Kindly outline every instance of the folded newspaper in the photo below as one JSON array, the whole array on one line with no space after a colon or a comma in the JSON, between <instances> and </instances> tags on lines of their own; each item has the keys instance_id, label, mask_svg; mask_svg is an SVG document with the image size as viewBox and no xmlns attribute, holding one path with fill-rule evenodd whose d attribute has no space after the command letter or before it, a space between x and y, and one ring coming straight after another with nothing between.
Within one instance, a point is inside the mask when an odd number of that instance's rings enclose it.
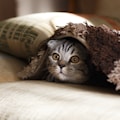
<instances>
[{"instance_id":1,"label":"folded newspaper","mask_svg":"<svg viewBox=\"0 0 120 120\"><path fill-rule=\"evenodd\" d=\"M91 20L91 16L87 17L68 13L54 12L56 13L43 13L30 15L14 18L13 18L0 22L0 50L22 58L28 59L28 58L32 57L31 62L19 73L19 77L23 79L33 79L37 78L38 73L40 77L40 75L47 55L47 48L46 43L51 39L58 39L70 37L75 39L82 43L86 48L89 52L90 56L90 64L94 65L96 71L101 72L106 75L106 81L110 82L116 85L116 90L120 90L120 31L119 33L120 24L116 21L112 24L110 24L114 22L112 20L104 19L94 16L93 16ZM95 24L93 18L98 18L101 20L96 24ZM106 25L101 25L104 24Z\"/></svg>"}]
</instances>

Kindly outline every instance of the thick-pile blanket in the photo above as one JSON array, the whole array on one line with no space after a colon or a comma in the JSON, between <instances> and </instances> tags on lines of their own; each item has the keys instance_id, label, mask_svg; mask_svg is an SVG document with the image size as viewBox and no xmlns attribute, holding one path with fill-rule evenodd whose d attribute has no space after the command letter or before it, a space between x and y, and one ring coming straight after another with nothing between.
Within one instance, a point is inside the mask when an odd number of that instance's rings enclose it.
<instances>
[{"instance_id":1,"label":"thick-pile blanket","mask_svg":"<svg viewBox=\"0 0 120 120\"><path fill-rule=\"evenodd\" d=\"M47 56L47 48L46 44L48 40L53 39L57 39L61 40L61 38L65 38L69 40L71 38L75 39L82 43L86 48L88 51L90 55L89 63L95 66L95 70L99 72L101 72L106 75L106 80L116 85L116 90L119 90L120 88L120 32L115 30L113 30L104 25L97 27L88 25L70 23L64 27L60 28L57 30L56 30L54 35L49 39L48 39L44 45L39 48L44 48L38 52L38 54L34 57L33 58L30 64L20 73L20 77L23 79L39 79L38 76L40 77L41 71L44 66L44 62Z\"/></svg>"}]
</instances>

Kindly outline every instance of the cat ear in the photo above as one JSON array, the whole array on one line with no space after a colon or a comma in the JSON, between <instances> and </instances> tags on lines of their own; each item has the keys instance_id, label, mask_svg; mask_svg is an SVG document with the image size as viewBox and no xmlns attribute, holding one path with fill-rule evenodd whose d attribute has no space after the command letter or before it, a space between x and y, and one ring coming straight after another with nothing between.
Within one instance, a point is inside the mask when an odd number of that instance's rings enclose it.
<instances>
[{"instance_id":1,"label":"cat ear","mask_svg":"<svg viewBox=\"0 0 120 120\"><path fill-rule=\"evenodd\" d=\"M49 48L53 48L57 46L58 45L58 41L56 40L50 40L50 42L49 40L47 44Z\"/></svg>"}]
</instances>

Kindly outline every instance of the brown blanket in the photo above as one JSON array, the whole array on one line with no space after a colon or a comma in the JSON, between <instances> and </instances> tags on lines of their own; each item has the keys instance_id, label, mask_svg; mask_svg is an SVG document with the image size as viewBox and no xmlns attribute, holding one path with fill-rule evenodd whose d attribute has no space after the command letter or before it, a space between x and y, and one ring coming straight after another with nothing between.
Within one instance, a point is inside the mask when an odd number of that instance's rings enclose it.
<instances>
[{"instance_id":1,"label":"brown blanket","mask_svg":"<svg viewBox=\"0 0 120 120\"><path fill-rule=\"evenodd\" d=\"M58 39L70 37L76 39L82 43L86 48L88 51L90 55L89 63L95 66L95 71L100 72L102 72L106 77L106 81L110 82L116 85L116 90L119 90L120 88L120 32L115 30L113 30L103 25L98 27L80 24L76 24L70 23L69 24L55 31L54 35L44 42L44 45L40 46L40 49L38 53L35 57L33 57L29 65L25 67L23 71L19 73L19 77L23 79L39 79L42 74L42 71L41 71L44 66L44 60L46 59L47 53L47 48L46 44L48 40L53 39Z\"/></svg>"},{"instance_id":2,"label":"brown blanket","mask_svg":"<svg viewBox=\"0 0 120 120\"><path fill-rule=\"evenodd\" d=\"M107 81L108 81L116 85L117 85L116 90L119 90L120 88L120 32L118 31L112 30L105 26L98 27L88 26L87 27L88 34L87 32L86 36L86 40L89 46L89 49L91 57L92 62L96 67L98 71L102 71L108 78Z\"/></svg>"}]
</instances>

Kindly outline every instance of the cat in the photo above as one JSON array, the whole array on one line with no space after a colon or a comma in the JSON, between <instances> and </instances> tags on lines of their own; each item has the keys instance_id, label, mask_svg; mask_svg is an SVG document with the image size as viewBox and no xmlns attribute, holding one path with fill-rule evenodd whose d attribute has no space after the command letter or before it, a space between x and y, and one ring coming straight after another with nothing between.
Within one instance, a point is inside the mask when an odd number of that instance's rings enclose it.
<instances>
[{"instance_id":1,"label":"cat","mask_svg":"<svg viewBox=\"0 0 120 120\"><path fill-rule=\"evenodd\" d=\"M49 50L48 54L48 58L46 62L46 65L48 73L46 79L46 80L50 81L61 82L78 83L82 83L88 80L89 76L89 71L88 67L86 63L86 61L88 58L88 56L85 47L77 41L73 41L66 39L63 39L59 40L52 40L48 41L47 45Z\"/></svg>"}]
</instances>

